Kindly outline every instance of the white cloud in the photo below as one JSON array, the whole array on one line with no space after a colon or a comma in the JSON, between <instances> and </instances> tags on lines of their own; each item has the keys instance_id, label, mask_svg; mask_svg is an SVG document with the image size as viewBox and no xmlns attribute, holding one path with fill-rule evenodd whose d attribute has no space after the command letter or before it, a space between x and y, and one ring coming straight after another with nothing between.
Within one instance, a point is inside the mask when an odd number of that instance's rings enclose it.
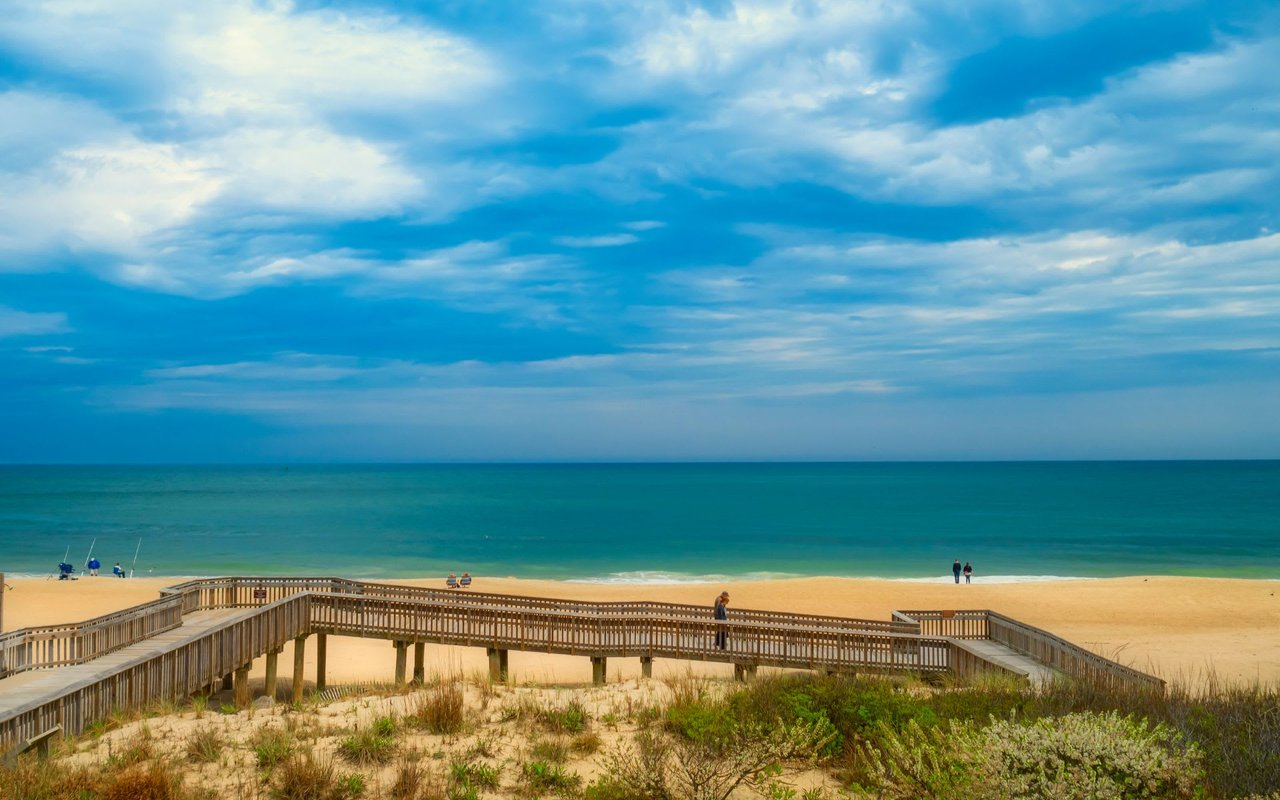
<instances>
[{"instance_id":1,"label":"white cloud","mask_svg":"<svg viewBox=\"0 0 1280 800\"><path fill-rule=\"evenodd\" d=\"M217 194L223 182L206 164L171 145L149 143L127 138L106 144L78 146L60 152L28 173L0 175L0 248L15 250L29 250L57 244L76 249L132 254L140 252L153 234L189 221L198 208Z\"/></svg>"},{"instance_id":2,"label":"white cloud","mask_svg":"<svg viewBox=\"0 0 1280 800\"><path fill-rule=\"evenodd\" d=\"M394 213L423 195L423 182L375 145L357 138L340 136L321 128L293 128L279 129L242 128L201 146L209 161L218 165L218 172L227 176L226 200L242 208L262 208L267 210L358 218Z\"/></svg>"},{"instance_id":3,"label":"white cloud","mask_svg":"<svg viewBox=\"0 0 1280 800\"><path fill-rule=\"evenodd\" d=\"M586 236L564 236L556 237L552 240L558 244L569 247L584 248L613 247L635 243L640 240L633 234L610 234L608 235Z\"/></svg>"},{"instance_id":4,"label":"white cloud","mask_svg":"<svg viewBox=\"0 0 1280 800\"><path fill-rule=\"evenodd\" d=\"M0 305L0 337L54 334L66 332L69 328L65 314L58 312L28 312ZM35 351L35 347L28 350Z\"/></svg>"},{"instance_id":5,"label":"white cloud","mask_svg":"<svg viewBox=\"0 0 1280 800\"><path fill-rule=\"evenodd\" d=\"M491 58L463 39L390 15L348 14L325 10L299 11L285 2L269 8L241 2L226 10L183 19L172 44L176 59L194 79L191 108L211 113L259 112L277 109L389 108L394 110L406 103L416 104L466 101L498 82L500 75Z\"/></svg>"}]
</instances>

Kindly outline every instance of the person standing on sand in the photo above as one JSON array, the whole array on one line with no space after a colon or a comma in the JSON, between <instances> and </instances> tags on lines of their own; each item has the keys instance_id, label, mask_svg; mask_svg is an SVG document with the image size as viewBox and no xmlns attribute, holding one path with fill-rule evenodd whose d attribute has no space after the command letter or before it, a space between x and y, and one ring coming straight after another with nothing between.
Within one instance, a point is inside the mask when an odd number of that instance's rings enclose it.
<instances>
[{"instance_id":1,"label":"person standing on sand","mask_svg":"<svg viewBox=\"0 0 1280 800\"><path fill-rule=\"evenodd\" d=\"M955 583L959 585L962 567L960 560L956 559L953 564L952 570Z\"/></svg>"},{"instance_id":2,"label":"person standing on sand","mask_svg":"<svg viewBox=\"0 0 1280 800\"><path fill-rule=\"evenodd\" d=\"M965 579L965 583L967 584L971 583L971 578L973 571L973 569L970 563L966 561L963 568L963 572Z\"/></svg>"},{"instance_id":3,"label":"person standing on sand","mask_svg":"<svg viewBox=\"0 0 1280 800\"><path fill-rule=\"evenodd\" d=\"M727 621L727 604L729 601L729 592L723 591L716 600L714 606L714 618L718 621ZM723 650L727 648L727 631L724 625L717 625L715 637L715 646L719 649Z\"/></svg>"}]
</instances>

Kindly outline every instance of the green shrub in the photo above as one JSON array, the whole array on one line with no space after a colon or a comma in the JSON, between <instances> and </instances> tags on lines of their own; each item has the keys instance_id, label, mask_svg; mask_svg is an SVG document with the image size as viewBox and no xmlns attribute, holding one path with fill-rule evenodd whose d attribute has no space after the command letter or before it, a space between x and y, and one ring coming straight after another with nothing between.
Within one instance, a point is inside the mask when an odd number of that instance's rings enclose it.
<instances>
[{"instance_id":1,"label":"green shrub","mask_svg":"<svg viewBox=\"0 0 1280 800\"><path fill-rule=\"evenodd\" d=\"M576 793L581 784L581 777L575 773L567 772L563 766L558 764L550 764L541 761L525 762L521 769L522 782L530 792L536 795L544 793L567 795Z\"/></svg>"},{"instance_id":2,"label":"green shrub","mask_svg":"<svg viewBox=\"0 0 1280 800\"><path fill-rule=\"evenodd\" d=\"M366 764L387 764L394 758L396 751L396 742L389 736L381 735L373 729L368 729L356 733L342 740L337 749L344 759L355 763Z\"/></svg>"},{"instance_id":3,"label":"green shrub","mask_svg":"<svg viewBox=\"0 0 1280 800\"><path fill-rule=\"evenodd\" d=\"M541 709L538 714L538 719L545 728L553 732L575 734L583 732L587 727L589 715L581 701L574 696L563 707Z\"/></svg>"},{"instance_id":4,"label":"green shrub","mask_svg":"<svg viewBox=\"0 0 1280 800\"><path fill-rule=\"evenodd\" d=\"M535 759L553 763L563 763L568 760L569 752L569 745L564 739L558 738L540 740L531 747L531 753Z\"/></svg>"},{"instance_id":5,"label":"green shrub","mask_svg":"<svg viewBox=\"0 0 1280 800\"><path fill-rule=\"evenodd\" d=\"M990 800L1019 797L1062 800L1164 798L1175 799L1204 797L1199 749L1186 746L1175 732L1163 725L1153 725L1111 712L1107 714L1082 713L1037 720L1030 725L998 720L986 728L955 722L928 729L911 720L900 733L883 724L880 747L863 746L867 760L861 786L877 797L906 799L920 797Z\"/></svg>"},{"instance_id":6,"label":"green shrub","mask_svg":"<svg viewBox=\"0 0 1280 800\"><path fill-rule=\"evenodd\" d=\"M290 756L295 751L295 743L292 736L286 731L273 728L265 728L258 730L250 740L250 746L255 755L257 765L264 770L271 770Z\"/></svg>"},{"instance_id":7,"label":"green shrub","mask_svg":"<svg viewBox=\"0 0 1280 800\"><path fill-rule=\"evenodd\" d=\"M499 788L500 768L481 762L454 762L451 766L451 779L454 784L493 789Z\"/></svg>"}]
</instances>

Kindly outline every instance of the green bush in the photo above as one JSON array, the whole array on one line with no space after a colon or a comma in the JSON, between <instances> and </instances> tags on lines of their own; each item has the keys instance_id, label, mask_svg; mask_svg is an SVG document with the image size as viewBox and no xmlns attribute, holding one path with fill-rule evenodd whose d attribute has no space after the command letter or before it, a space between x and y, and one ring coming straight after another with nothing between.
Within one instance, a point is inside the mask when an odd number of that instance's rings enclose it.
<instances>
[{"instance_id":1,"label":"green bush","mask_svg":"<svg viewBox=\"0 0 1280 800\"><path fill-rule=\"evenodd\" d=\"M1166 798L1174 800L1205 797L1201 755L1197 747L1186 745L1172 729L1112 713L1102 714L1086 713L1039 719L1029 724L998 720L985 728L954 721L937 728L925 728L912 720L901 733L883 725L880 747L864 746L866 761L860 788L879 798L933 797L942 800L1000 800L1017 797L1063 800Z\"/></svg>"},{"instance_id":2,"label":"green bush","mask_svg":"<svg viewBox=\"0 0 1280 800\"><path fill-rule=\"evenodd\" d=\"M293 738L287 731L271 728L266 728L258 730L250 741L250 745L255 755L256 761L259 767L265 770L271 770L287 758L294 752L295 746Z\"/></svg>"},{"instance_id":3,"label":"green bush","mask_svg":"<svg viewBox=\"0 0 1280 800\"><path fill-rule=\"evenodd\" d=\"M575 773L568 772L562 765L548 763L541 761L525 762L521 769L521 775L524 786L534 795L546 793L561 795L569 795L576 793L581 783L581 777Z\"/></svg>"},{"instance_id":4,"label":"green bush","mask_svg":"<svg viewBox=\"0 0 1280 800\"><path fill-rule=\"evenodd\" d=\"M569 700L564 706L557 708L550 708L539 710L538 719L546 729L555 732L574 734L580 733L586 730L589 719L589 715L581 701L575 697Z\"/></svg>"},{"instance_id":5,"label":"green bush","mask_svg":"<svg viewBox=\"0 0 1280 800\"><path fill-rule=\"evenodd\" d=\"M396 751L396 742L389 736L381 735L373 729L358 732L346 738L339 744L338 751L347 760L355 763L366 764L387 764L394 758Z\"/></svg>"}]
</instances>

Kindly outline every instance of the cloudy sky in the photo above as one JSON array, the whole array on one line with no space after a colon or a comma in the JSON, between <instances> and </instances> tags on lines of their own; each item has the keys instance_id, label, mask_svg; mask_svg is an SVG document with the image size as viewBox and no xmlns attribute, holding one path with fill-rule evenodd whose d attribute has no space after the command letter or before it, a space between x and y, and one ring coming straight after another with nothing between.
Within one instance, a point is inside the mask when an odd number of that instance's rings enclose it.
<instances>
[{"instance_id":1,"label":"cloudy sky","mask_svg":"<svg viewBox=\"0 0 1280 800\"><path fill-rule=\"evenodd\" d=\"M1280 10L1271 2L841 0L441 2L175 2L171 0L7 0L0 38L0 462L150 461L1154 458L1280 457Z\"/></svg>"}]
</instances>

